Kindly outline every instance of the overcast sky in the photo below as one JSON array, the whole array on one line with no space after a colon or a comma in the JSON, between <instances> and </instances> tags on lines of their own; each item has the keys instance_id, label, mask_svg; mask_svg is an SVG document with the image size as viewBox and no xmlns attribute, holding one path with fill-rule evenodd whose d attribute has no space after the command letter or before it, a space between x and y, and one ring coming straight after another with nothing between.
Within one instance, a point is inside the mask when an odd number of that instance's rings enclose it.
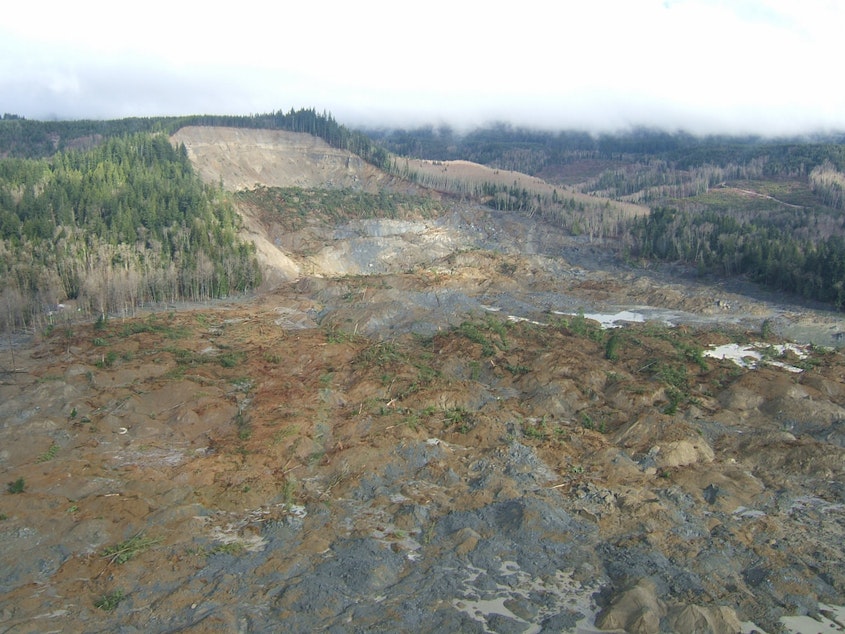
<instances>
[{"instance_id":1,"label":"overcast sky","mask_svg":"<svg viewBox=\"0 0 845 634\"><path fill-rule=\"evenodd\" d=\"M310 106L329 111L345 125L409 125L446 122L460 128L498 121L548 128L574 128L615 131L636 124L700 132L787 134L812 131L845 130L845 83L841 71L841 40L845 25L845 2L838 0L489 0L427 0L416 2L349 0L210 3L176 0L131 3L28 0L5 3L0 13L0 110L34 119L105 118L206 113L250 114Z\"/></svg>"}]
</instances>

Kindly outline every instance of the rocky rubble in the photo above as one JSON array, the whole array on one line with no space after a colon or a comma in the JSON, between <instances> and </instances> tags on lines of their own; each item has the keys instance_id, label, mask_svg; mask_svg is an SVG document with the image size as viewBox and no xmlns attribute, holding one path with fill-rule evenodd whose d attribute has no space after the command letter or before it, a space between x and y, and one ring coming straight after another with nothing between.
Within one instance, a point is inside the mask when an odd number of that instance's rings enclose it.
<instances>
[{"instance_id":1,"label":"rocky rubble","mask_svg":"<svg viewBox=\"0 0 845 634\"><path fill-rule=\"evenodd\" d=\"M671 632L779 631L783 615L819 615L820 604L842 605L845 496L840 428L845 364L839 352L813 350L798 374L773 366L749 369L724 359L697 363L689 345L725 342L729 332L682 330L647 323L628 326L616 362L604 357L607 333L576 318L540 325L481 312L474 319L427 336L399 333L385 341L339 329L368 308L384 317L382 303L348 299L355 285L425 285L427 273L412 278L365 278L293 284L251 303L151 316L106 325L61 327L16 351L17 371L2 375L0 468L11 488L0 497L0 626L7 632L79 631L285 631ZM684 402L671 409L669 366L686 376ZM18 477L25 483L21 493L10 492Z\"/></svg>"}]
</instances>

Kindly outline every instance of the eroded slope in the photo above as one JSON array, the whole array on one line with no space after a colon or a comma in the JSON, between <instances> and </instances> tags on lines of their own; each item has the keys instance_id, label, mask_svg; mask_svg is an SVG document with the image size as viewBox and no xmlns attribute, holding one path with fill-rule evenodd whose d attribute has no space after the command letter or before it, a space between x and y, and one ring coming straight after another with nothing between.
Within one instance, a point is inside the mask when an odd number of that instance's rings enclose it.
<instances>
[{"instance_id":1,"label":"eroded slope","mask_svg":"<svg viewBox=\"0 0 845 634\"><path fill-rule=\"evenodd\" d=\"M212 184L222 184L229 192L258 187L351 188L376 191L386 176L351 152L334 148L321 139L309 134L277 130L190 126L181 129L173 135L172 141L177 144L184 144L190 158L201 178Z\"/></svg>"}]
</instances>

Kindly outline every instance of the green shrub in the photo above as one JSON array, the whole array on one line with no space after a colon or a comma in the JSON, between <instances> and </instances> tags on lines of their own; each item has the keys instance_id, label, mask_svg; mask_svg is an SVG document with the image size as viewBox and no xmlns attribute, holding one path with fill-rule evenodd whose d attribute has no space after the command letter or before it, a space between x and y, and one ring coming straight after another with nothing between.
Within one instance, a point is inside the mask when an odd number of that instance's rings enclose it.
<instances>
[{"instance_id":1,"label":"green shrub","mask_svg":"<svg viewBox=\"0 0 845 634\"><path fill-rule=\"evenodd\" d=\"M621 337L618 331L614 331L607 340L605 347L605 358L611 361L617 361L619 357L618 351L621 344Z\"/></svg>"},{"instance_id":2,"label":"green shrub","mask_svg":"<svg viewBox=\"0 0 845 634\"><path fill-rule=\"evenodd\" d=\"M8 483L7 488L8 493L13 494L19 494L24 492L25 488L25 481L23 477L18 478L18 479Z\"/></svg>"},{"instance_id":3,"label":"green shrub","mask_svg":"<svg viewBox=\"0 0 845 634\"><path fill-rule=\"evenodd\" d=\"M99 599L94 602L94 606L99 609L106 611L113 611L125 597L123 591L119 590L115 590L115 591L105 594Z\"/></svg>"}]
</instances>

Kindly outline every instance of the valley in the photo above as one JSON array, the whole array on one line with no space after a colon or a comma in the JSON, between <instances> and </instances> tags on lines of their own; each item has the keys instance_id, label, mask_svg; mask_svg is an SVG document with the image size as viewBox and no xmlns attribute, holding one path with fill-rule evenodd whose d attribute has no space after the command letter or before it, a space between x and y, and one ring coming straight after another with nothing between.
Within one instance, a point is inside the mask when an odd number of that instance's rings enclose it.
<instances>
[{"instance_id":1,"label":"valley","mask_svg":"<svg viewBox=\"0 0 845 634\"><path fill-rule=\"evenodd\" d=\"M602 235L573 235L550 221L387 174L309 134L186 126L173 135L205 182L229 191L262 270L262 286L246 295L195 303L150 302L133 316L112 315L94 322L59 311L49 326L0 348L0 471L8 485L0 499L0 632L424 631L431 632L789 632L812 626L843 630L845 535L845 359L838 347L845 325L840 313L737 280L714 278L682 265L626 259ZM713 354L718 347L752 346L760 359L754 366Z\"/></svg>"}]
</instances>

